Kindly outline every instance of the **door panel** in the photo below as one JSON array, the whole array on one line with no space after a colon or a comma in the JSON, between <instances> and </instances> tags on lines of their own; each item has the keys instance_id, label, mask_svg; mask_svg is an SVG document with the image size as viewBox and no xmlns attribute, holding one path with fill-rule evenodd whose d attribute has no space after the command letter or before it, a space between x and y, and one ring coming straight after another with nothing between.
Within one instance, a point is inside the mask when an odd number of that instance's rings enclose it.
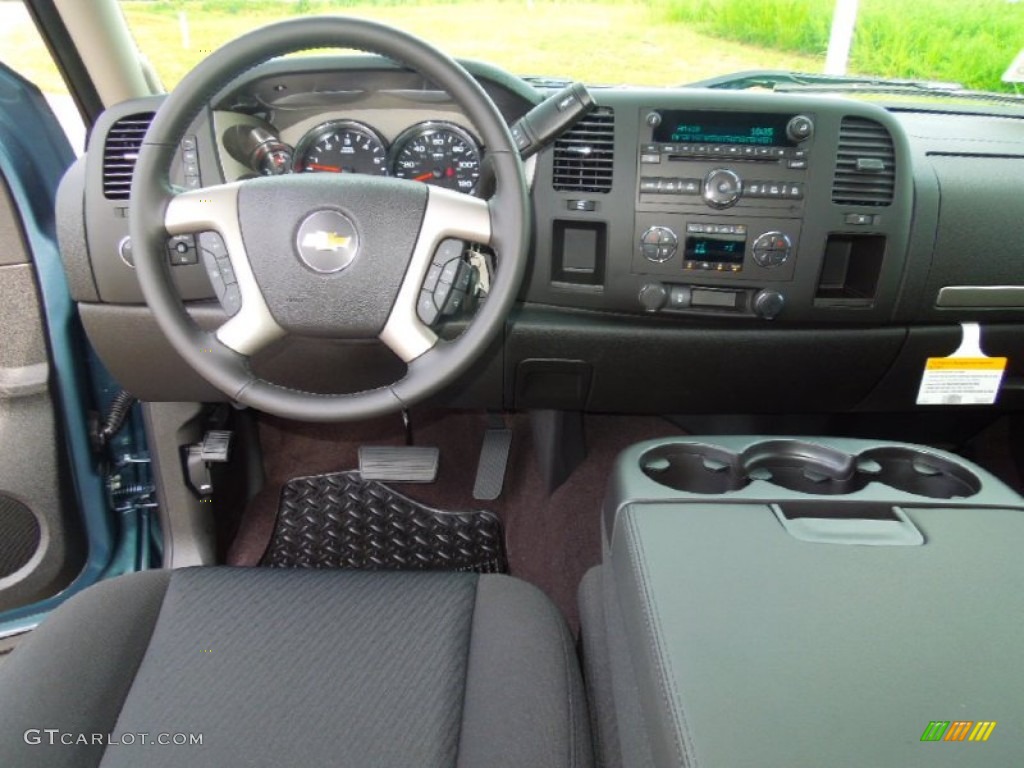
<instances>
[{"instance_id":1,"label":"door panel","mask_svg":"<svg viewBox=\"0 0 1024 768\"><path fill-rule=\"evenodd\" d=\"M51 371L38 287L20 221L5 180L0 179L0 612L48 597L67 585L85 562L79 517L68 500L74 497L65 479L70 476L63 464L55 405L49 389Z\"/></svg>"}]
</instances>

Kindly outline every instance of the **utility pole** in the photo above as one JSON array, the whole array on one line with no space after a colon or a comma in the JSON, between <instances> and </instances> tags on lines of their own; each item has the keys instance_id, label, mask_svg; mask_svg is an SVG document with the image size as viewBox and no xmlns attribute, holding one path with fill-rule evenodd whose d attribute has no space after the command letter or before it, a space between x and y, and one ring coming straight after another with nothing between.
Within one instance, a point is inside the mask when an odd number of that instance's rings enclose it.
<instances>
[{"instance_id":1,"label":"utility pole","mask_svg":"<svg viewBox=\"0 0 1024 768\"><path fill-rule=\"evenodd\" d=\"M858 12L858 0L836 0L824 72L830 75L846 75L850 50Z\"/></svg>"}]
</instances>

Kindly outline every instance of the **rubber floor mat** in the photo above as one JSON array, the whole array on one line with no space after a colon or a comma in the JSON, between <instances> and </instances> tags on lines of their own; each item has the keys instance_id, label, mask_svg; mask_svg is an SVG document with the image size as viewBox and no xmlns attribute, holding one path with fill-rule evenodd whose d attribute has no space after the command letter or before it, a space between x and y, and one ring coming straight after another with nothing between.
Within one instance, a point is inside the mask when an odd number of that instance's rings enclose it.
<instances>
[{"instance_id":1,"label":"rubber floor mat","mask_svg":"<svg viewBox=\"0 0 1024 768\"><path fill-rule=\"evenodd\" d=\"M357 470L289 480L283 487L274 531L262 560L263 565L277 567L344 568L367 569L476 571L482 573L508 572L502 525L498 517L490 511L453 512L434 509L407 498L379 482L363 480Z\"/></svg>"}]
</instances>

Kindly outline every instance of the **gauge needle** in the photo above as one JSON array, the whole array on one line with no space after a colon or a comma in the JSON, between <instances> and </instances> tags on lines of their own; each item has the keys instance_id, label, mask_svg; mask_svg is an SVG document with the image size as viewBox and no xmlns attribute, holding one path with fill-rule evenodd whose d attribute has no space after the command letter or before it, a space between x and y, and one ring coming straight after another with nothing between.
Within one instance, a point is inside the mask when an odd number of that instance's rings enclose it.
<instances>
[{"instance_id":1,"label":"gauge needle","mask_svg":"<svg viewBox=\"0 0 1024 768\"><path fill-rule=\"evenodd\" d=\"M427 172L419 175L413 178L414 181L425 181L433 178L435 173L431 172Z\"/></svg>"},{"instance_id":2,"label":"gauge needle","mask_svg":"<svg viewBox=\"0 0 1024 768\"><path fill-rule=\"evenodd\" d=\"M331 172L338 173L342 172L342 168L337 166L333 166L314 163L306 163L306 169L313 169L319 171Z\"/></svg>"}]
</instances>

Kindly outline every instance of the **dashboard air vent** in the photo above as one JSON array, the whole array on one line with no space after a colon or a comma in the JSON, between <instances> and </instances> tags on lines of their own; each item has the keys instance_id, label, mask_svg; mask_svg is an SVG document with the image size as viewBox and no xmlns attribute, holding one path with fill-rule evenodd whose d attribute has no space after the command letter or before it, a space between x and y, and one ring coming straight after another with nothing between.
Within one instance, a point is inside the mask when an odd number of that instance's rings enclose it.
<instances>
[{"instance_id":1,"label":"dashboard air vent","mask_svg":"<svg viewBox=\"0 0 1024 768\"><path fill-rule=\"evenodd\" d=\"M614 144L614 112L609 108L597 108L585 117L569 131L554 143L554 157L553 186L555 190L597 193L608 193L612 188Z\"/></svg>"},{"instance_id":2,"label":"dashboard air vent","mask_svg":"<svg viewBox=\"0 0 1024 768\"><path fill-rule=\"evenodd\" d=\"M105 140L103 162L103 188L105 198L113 200L127 200L129 196L133 171L144 136L154 116L153 112L146 112L126 116L115 122L108 132Z\"/></svg>"},{"instance_id":3,"label":"dashboard air vent","mask_svg":"<svg viewBox=\"0 0 1024 768\"><path fill-rule=\"evenodd\" d=\"M841 122L840 134L832 196L833 203L879 206L887 206L893 202L895 180L895 158L893 142L888 130L880 123L859 117L845 117Z\"/></svg>"}]
</instances>

